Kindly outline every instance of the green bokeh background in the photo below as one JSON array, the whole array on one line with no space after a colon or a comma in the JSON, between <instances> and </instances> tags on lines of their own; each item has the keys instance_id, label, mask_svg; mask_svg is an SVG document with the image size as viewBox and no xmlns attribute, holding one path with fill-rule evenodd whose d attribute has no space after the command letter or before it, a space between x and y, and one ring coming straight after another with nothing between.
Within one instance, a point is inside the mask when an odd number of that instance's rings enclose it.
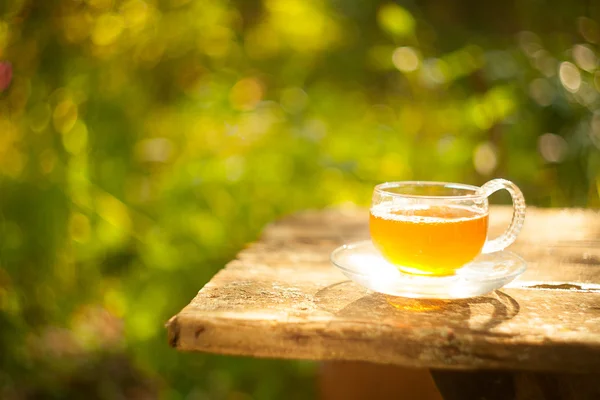
<instances>
[{"instance_id":1,"label":"green bokeh background","mask_svg":"<svg viewBox=\"0 0 600 400\"><path fill-rule=\"evenodd\" d=\"M550 207L598 207L600 186L600 25L600 3L592 1L526 0L489 3L479 1L273 0L0 0L0 62L11 62L14 74L10 86L0 94L0 399L45 398L288 399L313 397L317 364L178 353L168 347L164 325L243 245L256 239L267 222L297 210L347 204L367 205L375 182L414 179L456 181L479 185L496 176L516 181L531 205Z\"/></svg>"}]
</instances>

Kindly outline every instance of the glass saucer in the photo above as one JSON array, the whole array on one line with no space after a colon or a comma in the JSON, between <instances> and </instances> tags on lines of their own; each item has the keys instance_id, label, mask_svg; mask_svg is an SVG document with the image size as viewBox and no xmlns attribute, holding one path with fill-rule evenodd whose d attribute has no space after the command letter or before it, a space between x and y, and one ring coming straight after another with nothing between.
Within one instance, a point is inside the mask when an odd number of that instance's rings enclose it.
<instances>
[{"instance_id":1,"label":"glass saucer","mask_svg":"<svg viewBox=\"0 0 600 400\"><path fill-rule=\"evenodd\" d=\"M526 262L519 256L509 251L503 251L480 255L474 260L457 271L455 275L439 277L411 275L401 272L392 264L385 260L375 248L371 241L362 241L341 246L331 253L331 262L353 281L373 291L395 296L414 298L439 299L453 299L468 298L486 294L504 286L512 281L526 270Z\"/></svg>"}]
</instances>

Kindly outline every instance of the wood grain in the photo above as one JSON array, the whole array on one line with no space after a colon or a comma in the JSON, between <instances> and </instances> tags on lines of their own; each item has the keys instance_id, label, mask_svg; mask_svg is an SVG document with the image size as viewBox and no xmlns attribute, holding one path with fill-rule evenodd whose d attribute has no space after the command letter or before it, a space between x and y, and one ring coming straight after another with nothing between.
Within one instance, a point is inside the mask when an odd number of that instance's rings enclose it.
<instances>
[{"instance_id":1,"label":"wood grain","mask_svg":"<svg viewBox=\"0 0 600 400\"><path fill-rule=\"evenodd\" d=\"M251 245L214 277L183 310L168 322L169 343L179 350L262 357L325 360L351 360L445 369L502 368L544 371L600 372L600 213L587 210L554 210L529 208L522 235L510 249L524 257L529 263L528 271L508 287L485 296L461 301L423 301L395 298L367 291L349 281L329 263L329 252L343 243L368 238L367 211L363 209L334 209L305 212L290 216L267 227L260 241ZM499 234L508 223L511 210L502 206L491 209L491 236Z\"/></svg>"}]
</instances>

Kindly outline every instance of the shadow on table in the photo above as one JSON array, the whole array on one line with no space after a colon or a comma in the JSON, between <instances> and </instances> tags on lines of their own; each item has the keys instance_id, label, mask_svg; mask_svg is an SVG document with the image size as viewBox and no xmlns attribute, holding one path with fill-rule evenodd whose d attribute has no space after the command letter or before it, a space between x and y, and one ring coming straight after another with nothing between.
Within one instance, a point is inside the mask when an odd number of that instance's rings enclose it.
<instances>
[{"instance_id":1,"label":"shadow on table","mask_svg":"<svg viewBox=\"0 0 600 400\"><path fill-rule=\"evenodd\" d=\"M515 317L520 312L520 306L516 300L502 291L496 291L484 296L469 299L453 300L425 300L394 297L368 291L351 281L343 281L319 290L314 297L314 302L319 308L345 320L349 319L359 322L375 322L386 325L426 330L432 328L476 332L486 332ZM429 372L417 369L394 367L403 376L408 373L413 374L410 379L430 388L435 386L445 400L478 400L482 398L493 400L506 400L515 399L515 390L510 372L480 371L474 372L433 370ZM382 378L385 367L379 367L370 380L354 378L353 391L356 386L369 388L390 385ZM365 365L360 365L353 368L364 374L372 368ZM396 383L396 386L406 389L412 387Z\"/></svg>"},{"instance_id":2,"label":"shadow on table","mask_svg":"<svg viewBox=\"0 0 600 400\"><path fill-rule=\"evenodd\" d=\"M467 328L473 331L487 331L515 317L520 311L519 304L515 299L503 292L498 290L487 295L469 299L451 300L429 300L400 298L367 291L351 281L343 281L328 286L318 291L314 297L315 304L320 308L337 316L360 321L376 321L386 324L408 324L423 327L442 327L461 329Z\"/></svg>"}]
</instances>

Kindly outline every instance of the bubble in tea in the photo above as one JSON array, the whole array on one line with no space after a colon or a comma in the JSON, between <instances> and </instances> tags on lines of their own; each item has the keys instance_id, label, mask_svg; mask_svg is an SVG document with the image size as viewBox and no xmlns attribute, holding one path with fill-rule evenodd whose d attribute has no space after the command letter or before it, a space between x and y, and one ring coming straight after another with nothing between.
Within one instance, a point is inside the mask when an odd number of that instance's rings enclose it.
<instances>
[{"instance_id":1,"label":"bubble in tea","mask_svg":"<svg viewBox=\"0 0 600 400\"><path fill-rule=\"evenodd\" d=\"M421 275L452 275L458 269L475 258L481 251L486 240L488 225L488 214L468 207L450 206L425 206L395 207L387 205L372 207L370 214L370 232L373 243L386 259L397 266L401 271Z\"/></svg>"}]
</instances>

